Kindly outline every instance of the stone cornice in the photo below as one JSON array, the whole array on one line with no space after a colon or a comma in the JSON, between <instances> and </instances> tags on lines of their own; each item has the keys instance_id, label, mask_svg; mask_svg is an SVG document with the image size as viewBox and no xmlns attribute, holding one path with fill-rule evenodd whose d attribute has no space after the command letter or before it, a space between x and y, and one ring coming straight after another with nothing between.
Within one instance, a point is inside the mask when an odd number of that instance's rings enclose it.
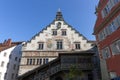
<instances>
[{"instance_id":1,"label":"stone cornice","mask_svg":"<svg viewBox=\"0 0 120 80\"><path fill-rule=\"evenodd\" d=\"M110 18L113 18L116 13L120 11L120 4L118 4L116 8L112 11L110 12L112 13L108 14L108 16L103 20L101 24L94 29L94 34L93 32L94 35L98 32L108 23L110 23L108 22L112 19Z\"/></svg>"}]
</instances>

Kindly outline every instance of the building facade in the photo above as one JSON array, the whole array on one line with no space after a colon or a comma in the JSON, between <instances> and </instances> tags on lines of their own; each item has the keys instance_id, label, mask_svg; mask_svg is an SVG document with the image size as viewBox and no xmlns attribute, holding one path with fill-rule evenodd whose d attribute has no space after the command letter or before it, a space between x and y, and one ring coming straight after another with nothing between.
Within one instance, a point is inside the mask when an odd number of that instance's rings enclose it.
<instances>
[{"instance_id":1,"label":"building facade","mask_svg":"<svg viewBox=\"0 0 120 80\"><path fill-rule=\"evenodd\" d=\"M9 39L3 43L0 43L0 80L16 80L16 79L18 75L19 66L21 55L21 50L22 46L21 42L11 42L11 39Z\"/></svg>"},{"instance_id":2,"label":"building facade","mask_svg":"<svg viewBox=\"0 0 120 80\"><path fill-rule=\"evenodd\" d=\"M96 7L96 12L97 18L96 23L94 29L94 34L96 37L97 43L98 49L99 47L99 52L101 63L102 80L108 80L118 78L120 77L120 62L119 64L120 60L120 0L99 0L99 3L97 9Z\"/></svg>"},{"instance_id":3,"label":"building facade","mask_svg":"<svg viewBox=\"0 0 120 80\"><path fill-rule=\"evenodd\" d=\"M71 52L59 53L58 57L52 61L51 61L44 65L38 67L20 76L19 76L18 80L102 80L99 77L98 73L96 71L97 67L96 69L96 64L98 64L94 61L96 60L94 55L97 53L93 51L73 51Z\"/></svg>"},{"instance_id":4,"label":"building facade","mask_svg":"<svg viewBox=\"0 0 120 80\"><path fill-rule=\"evenodd\" d=\"M79 51L85 51L90 49L94 47L95 42L94 41L90 41L88 40L81 34L70 25L66 23L62 15L61 11L58 11L55 18L52 23L47 26L41 31L34 36L30 41L26 42L22 48L22 56L20 66L19 75L21 75L39 66L47 63L53 60L58 57L58 53L62 52Z\"/></svg>"}]
</instances>

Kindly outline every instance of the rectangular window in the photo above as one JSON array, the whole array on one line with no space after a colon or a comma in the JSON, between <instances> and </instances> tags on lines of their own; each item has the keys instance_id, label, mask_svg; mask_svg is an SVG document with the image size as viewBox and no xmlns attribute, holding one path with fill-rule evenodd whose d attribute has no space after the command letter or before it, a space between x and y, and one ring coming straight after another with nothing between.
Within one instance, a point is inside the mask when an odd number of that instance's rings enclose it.
<instances>
[{"instance_id":1,"label":"rectangular window","mask_svg":"<svg viewBox=\"0 0 120 80\"><path fill-rule=\"evenodd\" d=\"M117 18L118 24L120 28L120 14Z\"/></svg>"},{"instance_id":2,"label":"rectangular window","mask_svg":"<svg viewBox=\"0 0 120 80\"><path fill-rule=\"evenodd\" d=\"M0 80L1 80L2 72L0 72Z\"/></svg>"},{"instance_id":3,"label":"rectangular window","mask_svg":"<svg viewBox=\"0 0 120 80\"><path fill-rule=\"evenodd\" d=\"M3 60L1 63L1 67L4 67L5 62Z\"/></svg>"},{"instance_id":4,"label":"rectangular window","mask_svg":"<svg viewBox=\"0 0 120 80\"><path fill-rule=\"evenodd\" d=\"M75 42L75 49L80 49L80 42Z\"/></svg>"},{"instance_id":5,"label":"rectangular window","mask_svg":"<svg viewBox=\"0 0 120 80\"><path fill-rule=\"evenodd\" d=\"M58 40L56 46L57 44L57 49L63 49L63 44L62 40Z\"/></svg>"},{"instance_id":6,"label":"rectangular window","mask_svg":"<svg viewBox=\"0 0 120 80\"><path fill-rule=\"evenodd\" d=\"M21 61L20 57L19 59L19 63Z\"/></svg>"},{"instance_id":7,"label":"rectangular window","mask_svg":"<svg viewBox=\"0 0 120 80\"><path fill-rule=\"evenodd\" d=\"M32 61L33 63L32 59L30 59L29 64L30 65L32 65Z\"/></svg>"},{"instance_id":8,"label":"rectangular window","mask_svg":"<svg viewBox=\"0 0 120 80\"><path fill-rule=\"evenodd\" d=\"M120 0L108 0L108 2L102 11L102 16L103 18L107 16L113 7L114 6L115 6Z\"/></svg>"},{"instance_id":9,"label":"rectangular window","mask_svg":"<svg viewBox=\"0 0 120 80\"><path fill-rule=\"evenodd\" d=\"M27 65L29 65L29 63L30 59L27 59Z\"/></svg>"},{"instance_id":10,"label":"rectangular window","mask_svg":"<svg viewBox=\"0 0 120 80\"><path fill-rule=\"evenodd\" d=\"M14 64L13 68L15 71L16 65L16 64Z\"/></svg>"},{"instance_id":11,"label":"rectangular window","mask_svg":"<svg viewBox=\"0 0 120 80\"><path fill-rule=\"evenodd\" d=\"M37 59L37 65L41 65L42 63L42 59Z\"/></svg>"},{"instance_id":12,"label":"rectangular window","mask_svg":"<svg viewBox=\"0 0 120 80\"><path fill-rule=\"evenodd\" d=\"M39 63L39 59L37 59L37 64L36 62L37 66Z\"/></svg>"},{"instance_id":13,"label":"rectangular window","mask_svg":"<svg viewBox=\"0 0 120 80\"><path fill-rule=\"evenodd\" d=\"M6 51L5 53L4 51L4 57L8 56L7 55Z\"/></svg>"},{"instance_id":14,"label":"rectangular window","mask_svg":"<svg viewBox=\"0 0 120 80\"><path fill-rule=\"evenodd\" d=\"M117 76L116 72L111 72L109 73L110 75L111 80L112 79L117 77Z\"/></svg>"},{"instance_id":15,"label":"rectangular window","mask_svg":"<svg viewBox=\"0 0 120 80\"><path fill-rule=\"evenodd\" d=\"M43 50L44 46L44 43L42 42L40 42L38 46L38 49Z\"/></svg>"},{"instance_id":16,"label":"rectangular window","mask_svg":"<svg viewBox=\"0 0 120 80\"><path fill-rule=\"evenodd\" d=\"M12 54L10 54L9 57L10 60L12 58Z\"/></svg>"},{"instance_id":17,"label":"rectangular window","mask_svg":"<svg viewBox=\"0 0 120 80\"><path fill-rule=\"evenodd\" d=\"M9 62L7 65L7 68L9 68Z\"/></svg>"},{"instance_id":18,"label":"rectangular window","mask_svg":"<svg viewBox=\"0 0 120 80\"><path fill-rule=\"evenodd\" d=\"M120 21L118 20L118 16L113 20L116 31L119 27L119 23Z\"/></svg>"},{"instance_id":19,"label":"rectangular window","mask_svg":"<svg viewBox=\"0 0 120 80\"><path fill-rule=\"evenodd\" d=\"M114 55L119 54L120 54L120 40L119 40L115 42L111 45L112 54Z\"/></svg>"},{"instance_id":20,"label":"rectangular window","mask_svg":"<svg viewBox=\"0 0 120 80\"><path fill-rule=\"evenodd\" d=\"M99 41L103 40L104 38L104 32L102 30L98 35Z\"/></svg>"},{"instance_id":21,"label":"rectangular window","mask_svg":"<svg viewBox=\"0 0 120 80\"><path fill-rule=\"evenodd\" d=\"M57 30L55 29L52 30L52 35L57 35Z\"/></svg>"},{"instance_id":22,"label":"rectangular window","mask_svg":"<svg viewBox=\"0 0 120 80\"><path fill-rule=\"evenodd\" d=\"M48 61L48 58L46 58L46 62L44 63L48 63L49 59Z\"/></svg>"},{"instance_id":23,"label":"rectangular window","mask_svg":"<svg viewBox=\"0 0 120 80\"><path fill-rule=\"evenodd\" d=\"M5 80L7 77L7 73L5 73L4 78Z\"/></svg>"},{"instance_id":24,"label":"rectangular window","mask_svg":"<svg viewBox=\"0 0 120 80\"><path fill-rule=\"evenodd\" d=\"M35 65L35 59L33 59L33 65Z\"/></svg>"},{"instance_id":25,"label":"rectangular window","mask_svg":"<svg viewBox=\"0 0 120 80\"><path fill-rule=\"evenodd\" d=\"M120 1L120 0L113 0L115 5L116 4Z\"/></svg>"},{"instance_id":26,"label":"rectangular window","mask_svg":"<svg viewBox=\"0 0 120 80\"><path fill-rule=\"evenodd\" d=\"M62 31L62 36L66 36L67 34L66 35L66 30L64 28Z\"/></svg>"},{"instance_id":27,"label":"rectangular window","mask_svg":"<svg viewBox=\"0 0 120 80\"><path fill-rule=\"evenodd\" d=\"M45 64L45 60L47 59L43 59L43 64Z\"/></svg>"},{"instance_id":28,"label":"rectangular window","mask_svg":"<svg viewBox=\"0 0 120 80\"><path fill-rule=\"evenodd\" d=\"M102 55L103 59L106 59L110 57L110 51L108 47L106 47L106 48L102 50Z\"/></svg>"},{"instance_id":29,"label":"rectangular window","mask_svg":"<svg viewBox=\"0 0 120 80\"><path fill-rule=\"evenodd\" d=\"M39 63L42 64L42 59L38 59L40 60Z\"/></svg>"},{"instance_id":30,"label":"rectangular window","mask_svg":"<svg viewBox=\"0 0 120 80\"><path fill-rule=\"evenodd\" d=\"M12 73L11 78L12 80L14 77L14 73Z\"/></svg>"},{"instance_id":31,"label":"rectangular window","mask_svg":"<svg viewBox=\"0 0 120 80\"><path fill-rule=\"evenodd\" d=\"M17 61L17 57L15 57L15 61Z\"/></svg>"},{"instance_id":32,"label":"rectangular window","mask_svg":"<svg viewBox=\"0 0 120 80\"><path fill-rule=\"evenodd\" d=\"M17 73L15 77L16 77L17 79L18 75Z\"/></svg>"}]
</instances>

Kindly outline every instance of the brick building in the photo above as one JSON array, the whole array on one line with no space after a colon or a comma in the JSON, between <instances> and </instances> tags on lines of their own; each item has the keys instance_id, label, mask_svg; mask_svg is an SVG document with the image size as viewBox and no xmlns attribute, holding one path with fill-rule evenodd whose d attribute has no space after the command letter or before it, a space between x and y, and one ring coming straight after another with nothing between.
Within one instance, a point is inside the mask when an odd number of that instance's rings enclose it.
<instances>
[{"instance_id":1,"label":"brick building","mask_svg":"<svg viewBox=\"0 0 120 80\"><path fill-rule=\"evenodd\" d=\"M97 41L97 45L99 49L99 53L101 60L100 58L101 62L101 68L102 76L102 80L107 80L114 79L120 77L120 0L100 0L97 9L96 7L96 12L97 18L96 23L94 29L94 33L93 33L95 36Z\"/></svg>"}]
</instances>

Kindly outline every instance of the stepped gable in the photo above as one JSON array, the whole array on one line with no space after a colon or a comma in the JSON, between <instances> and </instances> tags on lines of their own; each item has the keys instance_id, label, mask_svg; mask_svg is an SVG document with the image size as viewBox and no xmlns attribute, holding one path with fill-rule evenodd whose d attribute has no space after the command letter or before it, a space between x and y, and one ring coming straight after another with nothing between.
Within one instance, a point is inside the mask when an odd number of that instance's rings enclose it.
<instances>
[{"instance_id":1,"label":"stepped gable","mask_svg":"<svg viewBox=\"0 0 120 80\"><path fill-rule=\"evenodd\" d=\"M92 42L90 41L84 36L82 36L84 35L78 32L80 31L78 31L66 22L63 17L62 13L59 9L54 20L48 25L39 32L32 37L29 41L27 41L25 45L28 43L32 42L30 41L36 38L37 35L38 37L41 32L42 34L44 30L47 30L47 27L48 29L51 25L55 25L55 22L58 21L63 21L63 23L64 25L68 25L69 29L70 27L72 31L73 29L75 32L76 33L80 36L84 37L83 38L83 40L87 40L87 42Z\"/></svg>"}]
</instances>

